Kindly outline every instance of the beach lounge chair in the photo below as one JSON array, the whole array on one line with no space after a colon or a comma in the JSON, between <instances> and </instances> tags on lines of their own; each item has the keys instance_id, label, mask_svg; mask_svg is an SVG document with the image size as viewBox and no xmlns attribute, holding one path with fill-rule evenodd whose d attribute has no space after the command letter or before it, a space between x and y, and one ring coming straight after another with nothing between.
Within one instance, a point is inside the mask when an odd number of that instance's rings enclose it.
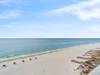
<instances>
[{"instance_id":1,"label":"beach lounge chair","mask_svg":"<svg viewBox=\"0 0 100 75\"><path fill-rule=\"evenodd\" d=\"M37 59L37 57L34 58Z\"/></svg>"},{"instance_id":2,"label":"beach lounge chair","mask_svg":"<svg viewBox=\"0 0 100 75\"><path fill-rule=\"evenodd\" d=\"M33 60L31 58L28 60Z\"/></svg>"},{"instance_id":3,"label":"beach lounge chair","mask_svg":"<svg viewBox=\"0 0 100 75\"><path fill-rule=\"evenodd\" d=\"M16 64L16 62L13 62L13 64Z\"/></svg>"}]
</instances>

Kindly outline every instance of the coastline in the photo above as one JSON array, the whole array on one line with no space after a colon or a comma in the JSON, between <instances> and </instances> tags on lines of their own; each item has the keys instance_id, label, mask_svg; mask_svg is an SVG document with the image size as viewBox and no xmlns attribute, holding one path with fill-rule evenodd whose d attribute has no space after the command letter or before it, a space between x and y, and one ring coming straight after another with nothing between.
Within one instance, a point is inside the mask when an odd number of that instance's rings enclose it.
<instances>
[{"instance_id":1,"label":"coastline","mask_svg":"<svg viewBox=\"0 0 100 75\"><path fill-rule=\"evenodd\" d=\"M100 45L100 43L94 43L90 44L86 44L72 47L71 47L58 50L49 51L40 53L33 54L20 56L19 57L9 58L5 60L1 60L0 63L0 75L23 75L21 74L28 75L34 75L32 74L39 75L44 75L42 74L51 75L67 75L65 74L70 75L80 75L77 73L75 73L74 69L78 67L77 66L80 64L72 63L71 61L72 59L76 59L77 56L81 56L86 52L91 49L98 48ZM4 64L8 65L7 66L6 68L5 66L5 68L1 66ZM27 70L28 69L33 69L28 72L24 72L26 73L23 72ZM18 64L16 65L11 64L16 61ZM25 63L20 62L24 59L25 61ZM32 58L32 61L29 61L29 58ZM14 74L13 71L16 72L16 71L18 72ZM37 60L34 58L37 57ZM23 68L22 70L19 68ZM64 74L61 74L62 72ZM45 67L45 72L44 70ZM40 67L41 65L41 69ZM39 72L38 70L39 68ZM61 73L59 73L60 71ZM49 66L50 65L52 66ZM20 70L22 71L19 71Z\"/></svg>"},{"instance_id":2,"label":"coastline","mask_svg":"<svg viewBox=\"0 0 100 75\"><path fill-rule=\"evenodd\" d=\"M34 56L33 57L41 55L48 54L61 51L72 48L77 47L78 47L86 45L91 45L89 44L81 44L79 45L70 47L59 49L47 51L37 53L27 54L16 56L2 59L1 61L0 59L0 63L2 63L8 61L12 61L18 59L22 59L30 57ZM90 43L93 44L100 44L98 43Z\"/></svg>"}]
</instances>

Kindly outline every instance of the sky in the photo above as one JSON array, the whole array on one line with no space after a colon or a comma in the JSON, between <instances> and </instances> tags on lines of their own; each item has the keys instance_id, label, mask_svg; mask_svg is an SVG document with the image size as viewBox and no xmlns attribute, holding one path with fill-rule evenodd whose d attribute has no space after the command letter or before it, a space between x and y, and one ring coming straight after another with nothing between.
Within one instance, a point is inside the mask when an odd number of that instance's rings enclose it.
<instances>
[{"instance_id":1,"label":"sky","mask_svg":"<svg viewBox=\"0 0 100 75\"><path fill-rule=\"evenodd\" d=\"M100 38L100 0L0 0L0 38Z\"/></svg>"}]
</instances>

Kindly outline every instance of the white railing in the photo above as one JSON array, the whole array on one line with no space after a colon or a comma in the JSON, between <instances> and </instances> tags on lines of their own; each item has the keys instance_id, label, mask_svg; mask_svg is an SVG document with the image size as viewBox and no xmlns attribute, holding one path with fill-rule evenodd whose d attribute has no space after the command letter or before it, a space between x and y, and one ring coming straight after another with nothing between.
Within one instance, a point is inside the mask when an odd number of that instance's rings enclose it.
<instances>
[{"instance_id":1,"label":"white railing","mask_svg":"<svg viewBox=\"0 0 100 75\"><path fill-rule=\"evenodd\" d=\"M91 71L88 75L100 75L100 66L99 64L96 68Z\"/></svg>"}]
</instances>

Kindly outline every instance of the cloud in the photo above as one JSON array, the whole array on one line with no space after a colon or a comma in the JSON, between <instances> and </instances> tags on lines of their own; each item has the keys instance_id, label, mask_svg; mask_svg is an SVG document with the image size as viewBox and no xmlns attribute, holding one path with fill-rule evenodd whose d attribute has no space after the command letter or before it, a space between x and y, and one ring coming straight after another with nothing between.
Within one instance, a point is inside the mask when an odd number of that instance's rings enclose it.
<instances>
[{"instance_id":1,"label":"cloud","mask_svg":"<svg viewBox=\"0 0 100 75\"><path fill-rule=\"evenodd\" d=\"M100 18L100 13L99 15L100 11L100 0L87 0L89 1L79 2L77 3L72 5L57 9L44 13L44 15L52 15L56 14L54 15L67 14L65 13L69 14L68 13L76 15L79 19L84 20L88 20L92 18Z\"/></svg>"},{"instance_id":2,"label":"cloud","mask_svg":"<svg viewBox=\"0 0 100 75\"><path fill-rule=\"evenodd\" d=\"M77 12L71 12L74 14L78 16L78 18L80 18L82 20L88 20L92 18L100 18L100 9L98 8L94 8L89 11L87 10L81 10Z\"/></svg>"},{"instance_id":3,"label":"cloud","mask_svg":"<svg viewBox=\"0 0 100 75\"><path fill-rule=\"evenodd\" d=\"M11 11L6 11L2 13L0 13L0 19L10 19L16 17L17 17L21 14L17 11L13 11L15 10Z\"/></svg>"}]
</instances>

